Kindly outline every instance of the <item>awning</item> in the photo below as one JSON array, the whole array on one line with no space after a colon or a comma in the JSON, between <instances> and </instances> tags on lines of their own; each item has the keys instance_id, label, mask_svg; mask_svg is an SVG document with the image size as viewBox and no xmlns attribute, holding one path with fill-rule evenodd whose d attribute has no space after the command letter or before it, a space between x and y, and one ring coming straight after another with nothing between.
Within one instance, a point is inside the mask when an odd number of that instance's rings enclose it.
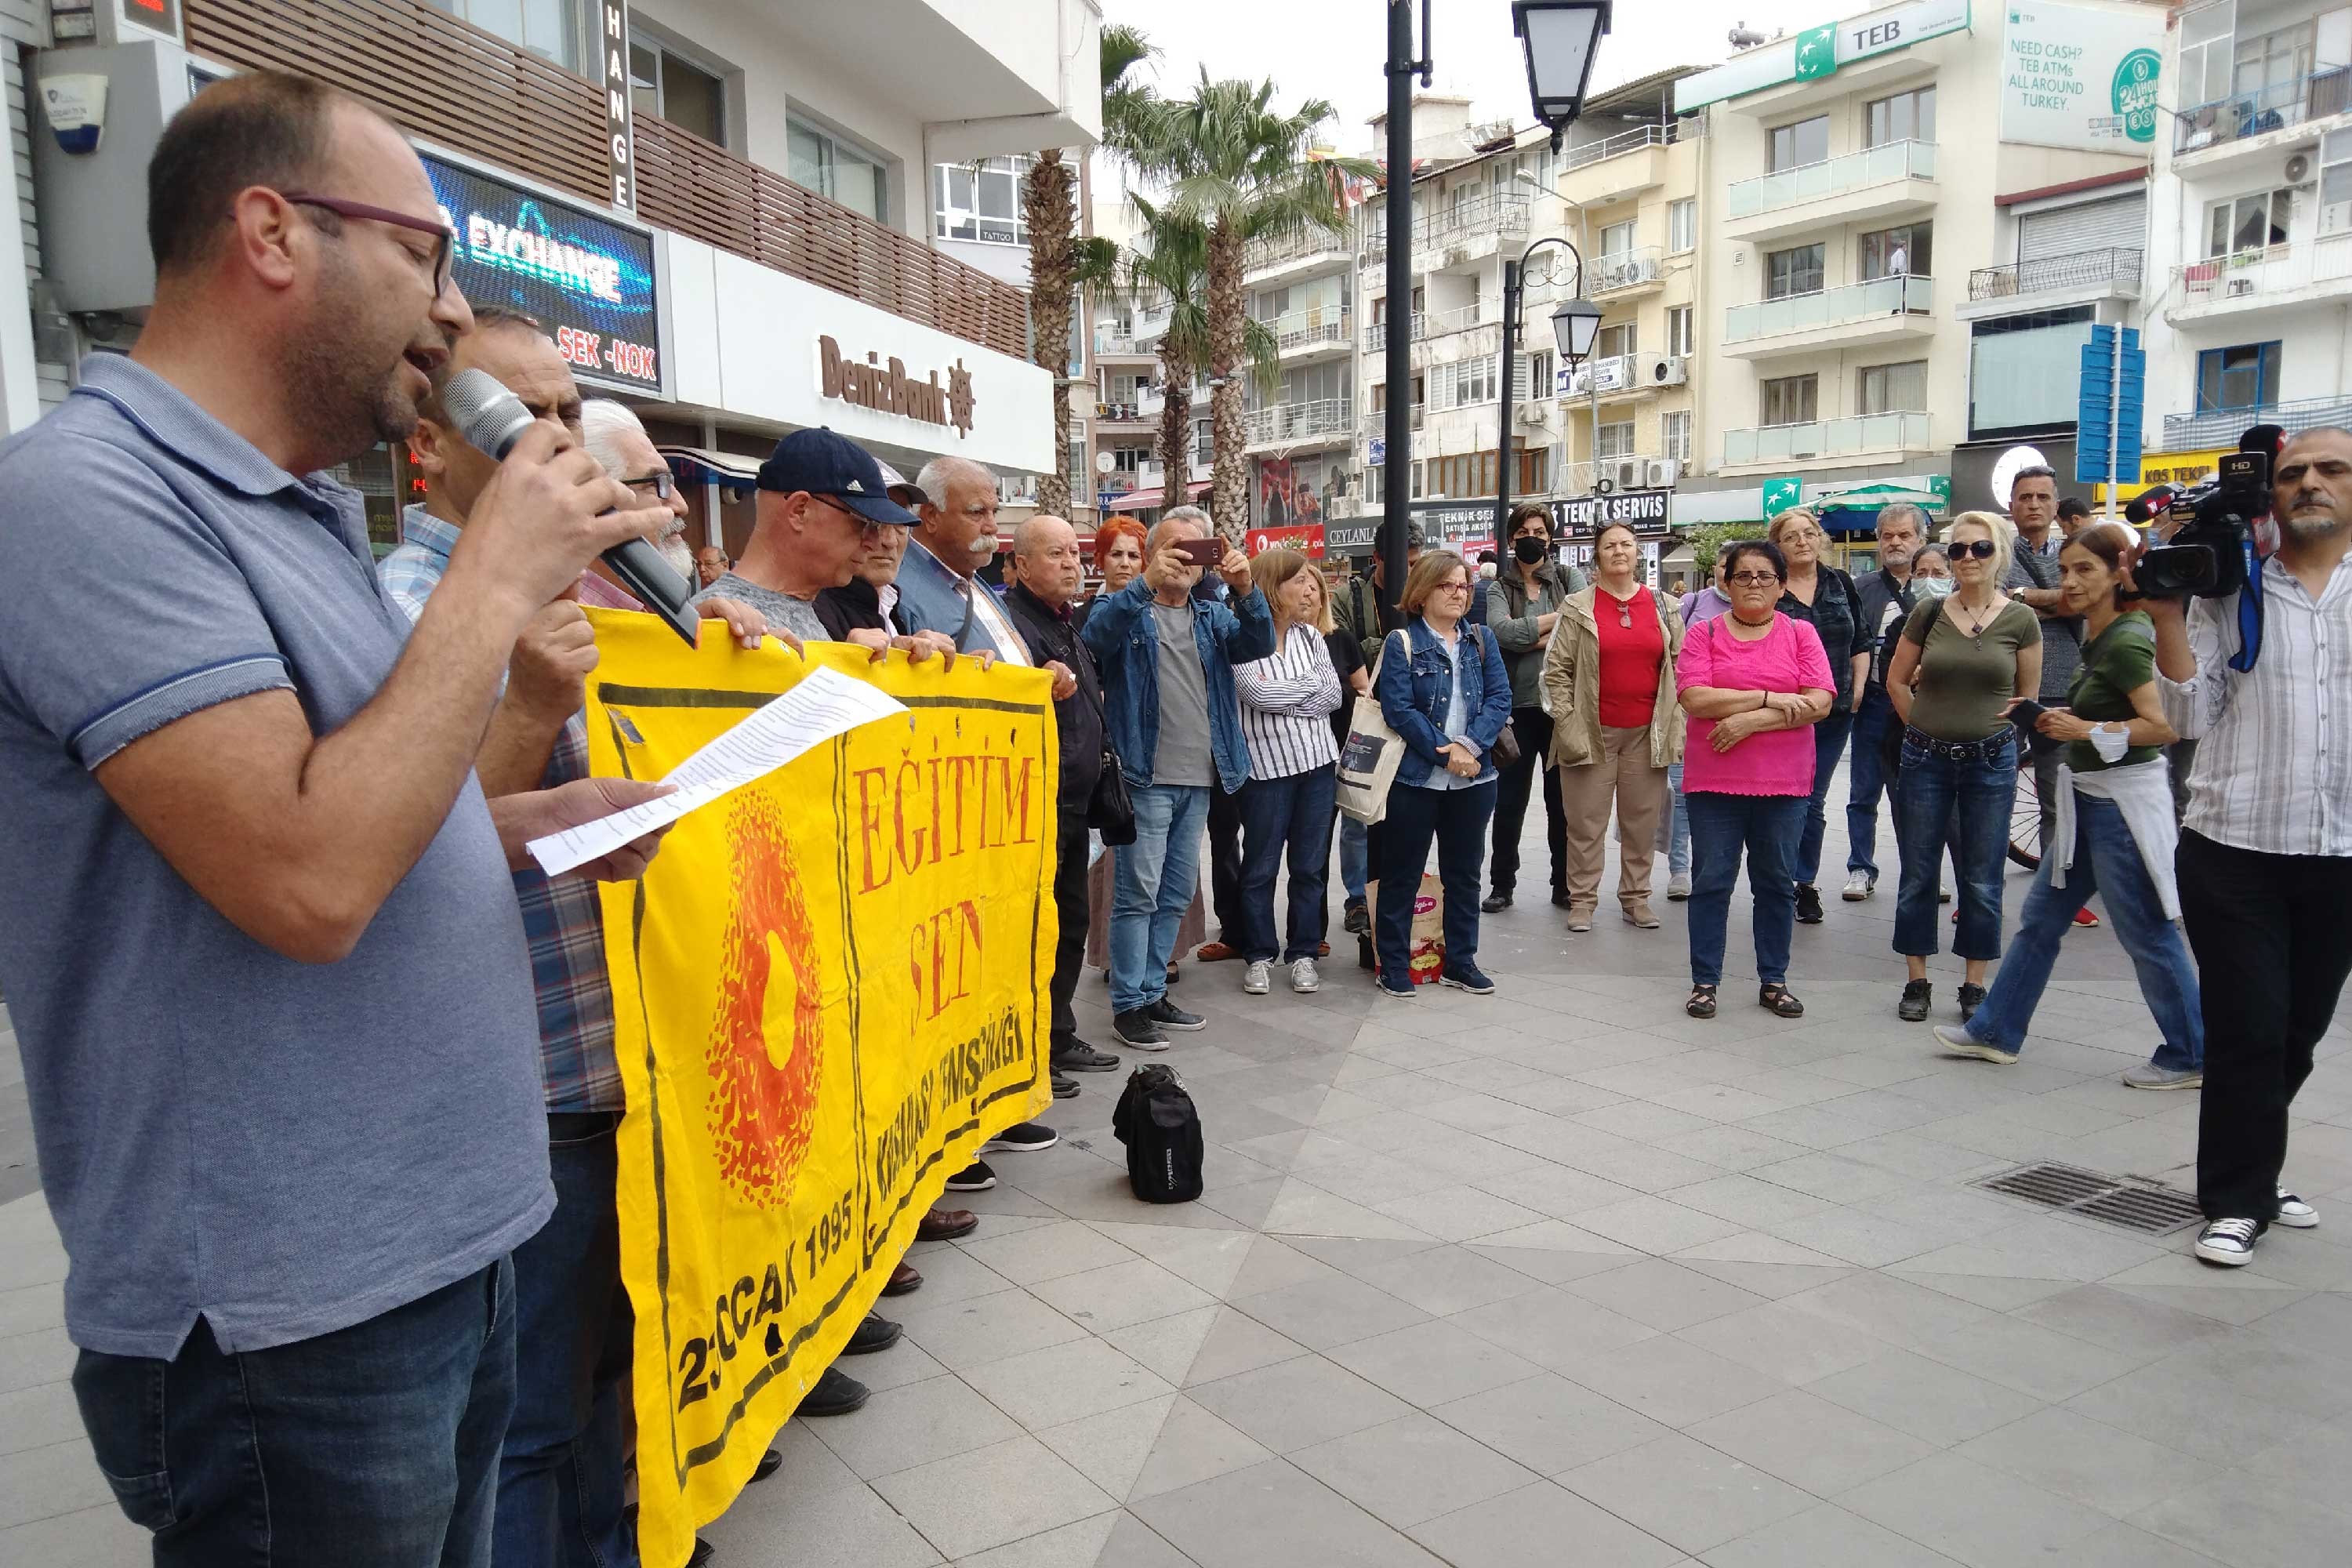
<instances>
[{"instance_id":1,"label":"awning","mask_svg":"<svg viewBox=\"0 0 2352 1568\"><path fill-rule=\"evenodd\" d=\"M760 459L738 454L719 452L698 447L680 446L656 446L656 449L678 479L690 482L714 481L721 485L746 489L755 488Z\"/></svg>"},{"instance_id":2,"label":"awning","mask_svg":"<svg viewBox=\"0 0 2352 1568\"><path fill-rule=\"evenodd\" d=\"M1115 498L1103 510L1115 512L1129 512L1156 509L1163 505L1163 487L1138 488ZM1211 481L1204 480L1191 488L1195 501L1207 494L1211 488Z\"/></svg>"},{"instance_id":3,"label":"awning","mask_svg":"<svg viewBox=\"0 0 2352 1568\"><path fill-rule=\"evenodd\" d=\"M1948 495L1930 488L1918 486L1900 479L1823 488L1815 491L1805 504L1817 510L1840 510L1875 513L1885 506L1902 503L1916 505L1932 516L1941 512L1948 503Z\"/></svg>"}]
</instances>

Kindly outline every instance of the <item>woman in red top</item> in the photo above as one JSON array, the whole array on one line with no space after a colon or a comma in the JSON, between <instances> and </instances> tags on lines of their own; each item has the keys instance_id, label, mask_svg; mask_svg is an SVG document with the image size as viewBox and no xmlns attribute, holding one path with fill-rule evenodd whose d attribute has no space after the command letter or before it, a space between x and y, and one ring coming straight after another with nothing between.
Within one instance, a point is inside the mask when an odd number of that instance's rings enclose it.
<instances>
[{"instance_id":1,"label":"woman in red top","mask_svg":"<svg viewBox=\"0 0 2352 1568\"><path fill-rule=\"evenodd\" d=\"M1666 769L1681 759L1684 735L1677 715L1674 665L1684 636L1682 619L1636 577L1641 544L1630 526L1614 522L1602 528L1595 543L1595 582L1565 600L1546 658L1542 689L1554 723L1550 762L1558 767L1566 835L1566 876L1570 931L1591 930L1604 862L1604 841L1613 803L1619 828L1621 867L1618 892L1625 921L1644 931L1659 924L1648 903L1654 841L1666 791Z\"/></svg>"}]
</instances>

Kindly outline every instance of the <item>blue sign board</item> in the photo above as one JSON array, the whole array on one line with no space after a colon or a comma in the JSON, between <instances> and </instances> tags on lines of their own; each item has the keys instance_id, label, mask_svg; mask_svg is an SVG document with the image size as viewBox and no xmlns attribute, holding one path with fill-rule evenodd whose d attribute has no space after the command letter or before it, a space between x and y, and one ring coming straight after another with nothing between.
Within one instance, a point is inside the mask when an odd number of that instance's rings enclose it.
<instances>
[{"instance_id":1,"label":"blue sign board","mask_svg":"<svg viewBox=\"0 0 2352 1568\"><path fill-rule=\"evenodd\" d=\"M2110 445L2115 447L2111 465L2120 479L2137 479L2141 457L2145 374L2145 355L2137 329L2122 329L2119 349L2116 325L2094 324L2090 341L2081 348L2075 479L2077 482L2105 482L2111 468ZM2116 381L2118 352L2121 355L2121 380L2119 399Z\"/></svg>"},{"instance_id":2,"label":"blue sign board","mask_svg":"<svg viewBox=\"0 0 2352 1568\"><path fill-rule=\"evenodd\" d=\"M426 154L423 159L445 217L455 232L454 279L474 307L498 303L538 319L579 377L639 392L663 392L660 333L653 240L649 235L601 215Z\"/></svg>"},{"instance_id":3,"label":"blue sign board","mask_svg":"<svg viewBox=\"0 0 2352 1568\"><path fill-rule=\"evenodd\" d=\"M1368 438L1368 447L1367 467L1384 467L1385 450L1385 438L1381 437L1372 437Z\"/></svg>"}]
</instances>

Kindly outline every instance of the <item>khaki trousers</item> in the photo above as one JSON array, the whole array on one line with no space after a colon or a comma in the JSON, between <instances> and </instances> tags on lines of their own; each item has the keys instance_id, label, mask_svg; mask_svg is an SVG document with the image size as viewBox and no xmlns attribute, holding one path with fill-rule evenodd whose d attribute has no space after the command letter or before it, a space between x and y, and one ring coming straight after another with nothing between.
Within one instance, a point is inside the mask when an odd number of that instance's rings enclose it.
<instances>
[{"instance_id":1,"label":"khaki trousers","mask_svg":"<svg viewBox=\"0 0 2352 1568\"><path fill-rule=\"evenodd\" d=\"M1649 725L1633 728L1601 728L1601 755L1590 764L1558 769L1566 833L1566 886L1571 907L1595 907L1605 858L1604 843L1613 804L1619 832L1621 868L1618 894L1622 904L1630 906L1649 898L1654 839L1666 795L1667 770L1652 765Z\"/></svg>"}]
</instances>

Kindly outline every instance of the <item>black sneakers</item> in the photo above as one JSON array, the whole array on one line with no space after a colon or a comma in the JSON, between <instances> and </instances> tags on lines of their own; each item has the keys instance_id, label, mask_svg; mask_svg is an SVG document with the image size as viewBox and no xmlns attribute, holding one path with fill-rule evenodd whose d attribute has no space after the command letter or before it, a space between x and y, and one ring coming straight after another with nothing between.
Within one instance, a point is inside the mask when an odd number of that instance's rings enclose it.
<instances>
[{"instance_id":1,"label":"black sneakers","mask_svg":"<svg viewBox=\"0 0 2352 1568\"><path fill-rule=\"evenodd\" d=\"M1444 985L1463 990L1475 995L1491 995L1496 988L1492 981L1472 963L1465 962L1443 968L1440 980Z\"/></svg>"},{"instance_id":2,"label":"black sneakers","mask_svg":"<svg viewBox=\"0 0 2352 1568\"><path fill-rule=\"evenodd\" d=\"M1052 1148L1058 1142L1058 1134L1052 1128L1034 1122L1020 1122L1006 1128L982 1143L981 1152L1032 1152Z\"/></svg>"},{"instance_id":3,"label":"black sneakers","mask_svg":"<svg viewBox=\"0 0 2352 1568\"><path fill-rule=\"evenodd\" d=\"M1346 901L1343 917L1343 930L1349 934L1366 935L1370 930L1370 917L1366 900L1360 899L1350 899Z\"/></svg>"},{"instance_id":4,"label":"black sneakers","mask_svg":"<svg viewBox=\"0 0 2352 1568\"><path fill-rule=\"evenodd\" d=\"M864 1407L870 1395L867 1386L834 1367L828 1367L794 1412L795 1416L822 1417L849 1414Z\"/></svg>"},{"instance_id":5,"label":"black sneakers","mask_svg":"<svg viewBox=\"0 0 2352 1568\"><path fill-rule=\"evenodd\" d=\"M1176 1006L1164 995L1143 1010L1154 1024L1163 1029L1189 1032L1205 1028L1205 1018Z\"/></svg>"},{"instance_id":6,"label":"black sneakers","mask_svg":"<svg viewBox=\"0 0 2352 1568\"><path fill-rule=\"evenodd\" d=\"M1480 908L1484 913L1496 913L1511 908L1513 904L1513 896L1510 890L1496 889L1482 901Z\"/></svg>"},{"instance_id":7,"label":"black sneakers","mask_svg":"<svg viewBox=\"0 0 2352 1568\"><path fill-rule=\"evenodd\" d=\"M1170 1041L1154 1021L1149 1009L1134 1009L1117 1014L1114 1018L1114 1037L1123 1045L1131 1049L1154 1052L1169 1049Z\"/></svg>"},{"instance_id":8,"label":"black sneakers","mask_svg":"<svg viewBox=\"0 0 2352 1568\"><path fill-rule=\"evenodd\" d=\"M976 1192L991 1190L996 1185L997 1179L992 1168L983 1161L974 1161L969 1167L950 1176L945 1183L945 1190L951 1192Z\"/></svg>"},{"instance_id":9,"label":"black sneakers","mask_svg":"<svg viewBox=\"0 0 2352 1568\"><path fill-rule=\"evenodd\" d=\"M1928 1015L1932 998L1932 984L1925 980L1915 980L1906 982L1898 1005L1898 1016L1904 1022L1924 1022Z\"/></svg>"},{"instance_id":10,"label":"black sneakers","mask_svg":"<svg viewBox=\"0 0 2352 1568\"><path fill-rule=\"evenodd\" d=\"M1958 999L1963 1022L1969 1020L1986 999L1987 988L1979 984L1963 983L1958 989Z\"/></svg>"},{"instance_id":11,"label":"black sneakers","mask_svg":"<svg viewBox=\"0 0 2352 1568\"><path fill-rule=\"evenodd\" d=\"M1819 924L1824 921L1824 913L1822 901L1817 886L1809 883L1795 885L1796 921L1804 924Z\"/></svg>"},{"instance_id":12,"label":"black sneakers","mask_svg":"<svg viewBox=\"0 0 2352 1568\"><path fill-rule=\"evenodd\" d=\"M1083 1040L1073 1040L1066 1044L1054 1047L1051 1053L1051 1068L1057 1072L1117 1071L1121 1066L1121 1059L1114 1054L1099 1050Z\"/></svg>"},{"instance_id":13,"label":"black sneakers","mask_svg":"<svg viewBox=\"0 0 2352 1568\"><path fill-rule=\"evenodd\" d=\"M898 1342L902 1332L902 1325L869 1312L861 1321L843 1351L843 1354L870 1354L887 1349Z\"/></svg>"}]
</instances>

